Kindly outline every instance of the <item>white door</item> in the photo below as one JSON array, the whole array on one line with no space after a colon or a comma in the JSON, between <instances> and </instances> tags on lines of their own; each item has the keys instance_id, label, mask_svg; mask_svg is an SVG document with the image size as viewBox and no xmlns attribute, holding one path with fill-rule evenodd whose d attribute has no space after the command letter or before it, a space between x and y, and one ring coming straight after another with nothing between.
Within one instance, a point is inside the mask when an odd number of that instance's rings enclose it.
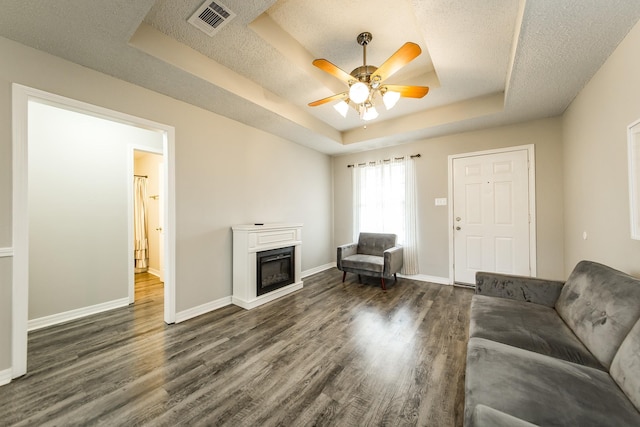
<instances>
[{"instance_id":1,"label":"white door","mask_svg":"<svg viewBox=\"0 0 640 427\"><path fill-rule=\"evenodd\" d=\"M164 241L165 237L164 226L165 201L164 184L164 163L160 163L158 166L158 177L159 199L158 208L159 210L158 215L159 249L158 247L159 255L159 277L160 281L164 282Z\"/></svg>"},{"instance_id":2,"label":"white door","mask_svg":"<svg viewBox=\"0 0 640 427\"><path fill-rule=\"evenodd\" d=\"M529 207L529 193L528 150L520 150L458 158L453 159L453 206L454 282L461 283L474 284L476 271L487 271L530 276Z\"/></svg>"}]
</instances>

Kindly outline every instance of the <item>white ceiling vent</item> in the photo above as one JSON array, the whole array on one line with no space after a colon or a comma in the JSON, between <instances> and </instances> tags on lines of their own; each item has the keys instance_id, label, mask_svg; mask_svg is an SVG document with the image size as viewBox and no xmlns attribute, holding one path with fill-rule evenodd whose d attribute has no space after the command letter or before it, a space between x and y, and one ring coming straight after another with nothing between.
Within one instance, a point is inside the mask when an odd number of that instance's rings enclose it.
<instances>
[{"instance_id":1,"label":"white ceiling vent","mask_svg":"<svg viewBox=\"0 0 640 427\"><path fill-rule=\"evenodd\" d=\"M227 7L227 6L218 1L214 1L206 0L195 12L188 20L188 22L207 34L207 35L212 36L222 28L237 15Z\"/></svg>"}]
</instances>

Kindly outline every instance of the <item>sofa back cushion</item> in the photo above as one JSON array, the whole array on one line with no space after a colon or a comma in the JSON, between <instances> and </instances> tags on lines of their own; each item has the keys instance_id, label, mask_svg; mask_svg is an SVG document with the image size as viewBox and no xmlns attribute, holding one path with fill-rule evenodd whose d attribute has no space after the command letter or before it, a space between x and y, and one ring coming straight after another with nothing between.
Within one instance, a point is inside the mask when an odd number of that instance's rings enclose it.
<instances>
[{"instance_id":1,"label":"sofa back cushion","mask_svg":"<svg viewBox=\"0 0 640 427\"><path fill-rule=\"evenodd\" d=\"M564 286L556 303L555 308L565 322L603 366L608 369L623 340L640 317L640 280L609 267L591 261L581 261L576 266Z\"/></svg>"},{"instance_id":2,"label":"sofa back cushion","mask_svg":"<svg viewBox=\"0 0 640 427\"><path fill-rule=\"evenodd\" d=\"M358 247L357 253L359 254L379 256L383 256L384 251L395 246L396 244L396 234L380 233L373 233L363 232L359 234Z\"/></svg>"},{"instance_id":3,"label":"sofa back cushion","mask_svg":"<svg viewBox=\"0 0 640 427\"><path fill-rule=\"evenodd\" d=\"M611 365L610 372L612 377L638 410L640 410L640 321L638 321L624 340L615 356Z\"/></svg>"}]
</instances>

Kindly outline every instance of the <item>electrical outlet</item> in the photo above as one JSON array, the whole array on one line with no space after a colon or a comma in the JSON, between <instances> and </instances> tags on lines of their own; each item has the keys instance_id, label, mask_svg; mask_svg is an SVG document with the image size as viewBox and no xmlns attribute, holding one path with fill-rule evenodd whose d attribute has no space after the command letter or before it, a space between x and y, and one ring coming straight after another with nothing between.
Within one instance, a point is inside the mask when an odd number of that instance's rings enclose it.
<instances>
[{"instance_id":1,"label":"electrical outlet","mask_svg":"<svg viewBox=\"0 0 640 427\"><path fill-rule=\"evenodd\" d=\"M435 198L435 206L446 206L447 204L447 198Z\"/></svg>"}]
</instances>

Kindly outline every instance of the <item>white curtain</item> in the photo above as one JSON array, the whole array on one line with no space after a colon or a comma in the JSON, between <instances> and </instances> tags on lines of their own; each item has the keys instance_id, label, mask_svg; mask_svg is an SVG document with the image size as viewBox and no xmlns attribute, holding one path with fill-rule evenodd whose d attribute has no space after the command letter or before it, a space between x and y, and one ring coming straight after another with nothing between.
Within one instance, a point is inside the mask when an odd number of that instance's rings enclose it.
<instances>
[{"instance_id":1,"label":"white curtain","mask_svg":"<svg viewBox=\"0 0 640 427\"><path fill-rule=\"evenodd\" d=\"M414 160L405 155L405 158L353 166L353 181L354 241L356 241L360 232L378 232L395 233L398 237L398 243L404 247L404 265L401 273L410 275L419 273L417 249L416 188Z\"/></svg>"},{"instance_id":2,"label":"white curtain","mask_svg":"<svg viewBox=\"0 0 640 427\"><path fill-rule=\"evenodd\" d=\"M135 273L147 272L149 263L148 244L147 207L146 208L147 197L147 178L136 176L134 179L134 252L135 266Z\"/></svg>"},{"instance_id":3,"label":"white curtain","mask_svg":"<svg viewBox=\"0 0 640 427\"><path fill-rule=\"evenodd\" d=\"M405 168L405 211L404 215L405 221L405 235L402 274L414 275L419 273L418 257L417 218L417 191L415 165L415 160L406 155L404 160Z\"/></svg>"}]
</instances>

